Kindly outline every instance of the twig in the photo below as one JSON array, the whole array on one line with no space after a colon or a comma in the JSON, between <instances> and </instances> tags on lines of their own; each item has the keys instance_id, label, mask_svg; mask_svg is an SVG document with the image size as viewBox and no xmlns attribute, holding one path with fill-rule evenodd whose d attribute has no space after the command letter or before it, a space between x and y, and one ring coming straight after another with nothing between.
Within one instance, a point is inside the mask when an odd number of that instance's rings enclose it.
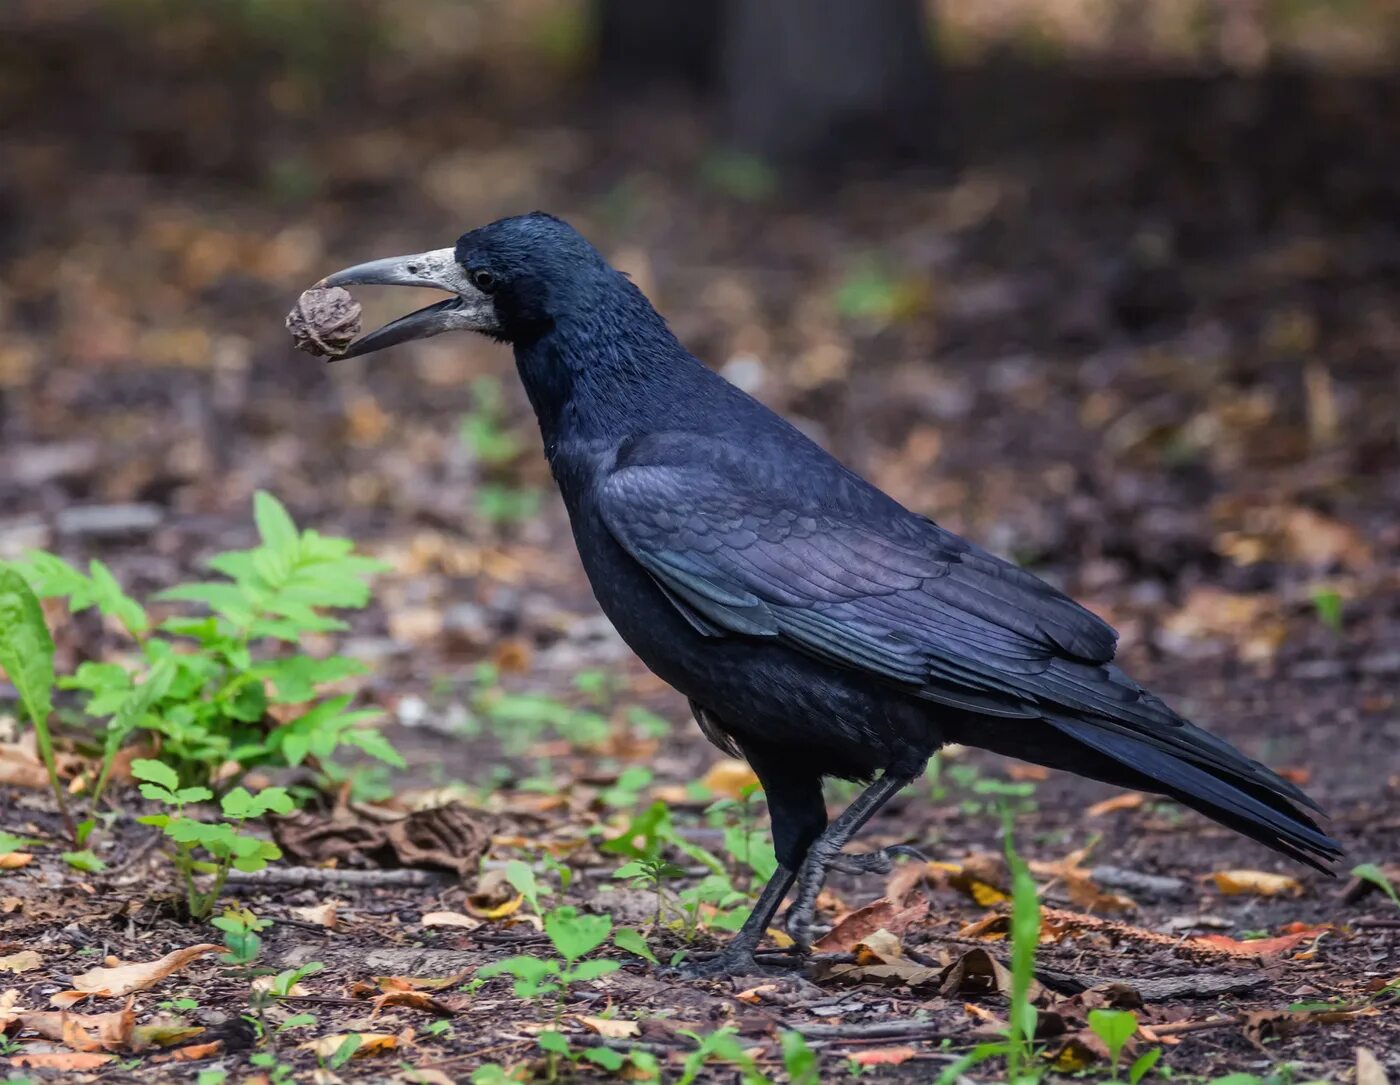
<instances>
[{"instance_id":1,"label":"twig","mask_svg":"<svg viewBox=\"0 0 1400 1085\"><path fill-rule=\"evenodd\" d=\"M1246 1020L1245 1015L1234 1015L1230 1017L1204 1021L1184 1022L1159 1026L1149 1026L1153 1037L1174 1036L1240 1026L1244 1024Z\"/></svg>"},{"instance_id":2,"label":"twig","mask_svg":"<svg viewBox=\"0 0 1400 1085\"><path fill-rule=\"evenodd\" d=\"M896 1039L916 1039L933 1040L966 1038L966 1032L957 1037L949 1034L930 1023L922 1022L877 1022L873 1023L835 1026L794 1023L791 1027L806 1037L825 1040L856 1042Z\"/></svg>"},{"instance_id":3,"label":"twig","mask_svg":"<svg viewBox=\"0 0 1400 1085\"><path fill-rule=\"evenodd\" d=\"M331 885L342 885L359 888L396 887L432 887L457 880L455 875L445 872L406 868L372 870L316 868L312 867L268 867L256 872L229 871L228 883L229 887L238 886L319 887Z\"/></svg>"},{"instance_id":4,"label":"twig","mask_svg":"<svg viewBox=\"0 0 1400 1085\"><path fill-rule=\"evenodd\" d=\"M1351 925L1356 928L1363 929L1379 929L1383 930L1400 929L1400 919L1368 919L1364 918L1354 921Z\"/></svg>"}]
</instances>

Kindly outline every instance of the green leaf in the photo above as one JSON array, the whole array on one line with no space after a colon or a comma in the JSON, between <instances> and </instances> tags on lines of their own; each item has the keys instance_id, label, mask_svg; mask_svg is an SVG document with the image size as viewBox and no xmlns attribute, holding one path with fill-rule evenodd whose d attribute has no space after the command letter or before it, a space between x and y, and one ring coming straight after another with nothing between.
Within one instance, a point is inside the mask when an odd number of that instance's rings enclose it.
<instances>
[{"instance_id":1,"label":"green leaf","mask_svg":"<svg viewBox=\"0 0 1400 1085\"><path fill-rule=\"evenodd\" d=\"M784 1064L791 1085L821 1085L819 1059L802 1034L794 1031L786 1031L781 1034L780 1041Z\"/></svg>"},{"instance_id":2,"label":"green leaf","mask_svg":"<svg viewBox=\"0 0 1400 1085\"><path fill-rule=\"evenodd\" d=\"M1152 1069L1164 1054L1162 1048L1153 1048L1140 1056L1134 1061L1129 1070L1128 1078L1130 1085L1137 1085Z\"/></svg>"},{"instance_id":3,"label":"green leaf","mask_svg":"<svg viewBox=\"0 0 1400 1085\"><path fill-rule=\"evenodd\" d=\"M641 933L631 928L620 928L614 934L613 939L615 945L624 950L656 964L660 963Z\"/></svg>"},{"instance_id":4,"label":"green leaf","mask_svg":"<svg viewBox=\"0 0 1400 1085\"><path fill-rule=\"evenodd\" d=\"M151 759L135 759L131 765L131 772L134 778L160 785L173 793L179 786L178 776L173 768L159 761Z\"/></svg>"},{"instance_id":5,"label":"green leaf","mask_svg":"<svg viewBox=\"0 0 1400 1085\"><path fill-rule=\"evenodd\" d=\"M342 1067L352 1058L362 1045L363 1041L360 1033L349 1033L327 1061L330 1068L334 1070Z\"/></svg>"},{"instance_id":6,"label":"green leaf","mask_svg":"<svg viewBox=\"0 0 1400 1085\"><path fill-rule=\"evenodd\" d=\"M54 646L38 599L20 574L6 564L0 567L0 666L17 690L28 715L41 735L40 742L46 744L48 719L52 711L53 667ZM51 751L46 760L52 760Z\"/></svg>"},{"instance_id":7,"label":"green leaf","mask_svg":"<svg viewBox=\"0 0 1400 1085\"><path fill-rule=\"evenodd\" d=\"M247 626L255 619L256 613L238 586L224 583L193 583L175 586L157 594L159 600L196 602L204 605L237 626Z\"/></svg>"},{"instance_id":8,"label":"green leaf","mask_svg":"<svg viewBox=\"0 0 1400 1085\"><path fill-rule=\"evenodd\" d=\"M570 1047L567 1039L562 1033L552 1030L539 1032L537 1039L540 1047L546 1051L567 1056L570 1052Z\"/></svg>"},{"instance_id":9,"label":"green leaf","mask_svg":"<svg viewBox=\"0 0 1400 1085\"><path fill-rule=\"evenodd\" d=\"M80 871L92 873L99 872L106 869L106 863L90 850L85 849L80 851L68 851L61 854L61 858L71 867Z\"/></svg>"},{"instance_id":10,"label":"green leaf","mask_svg":"<svg viewBox=\"0 0 1400 1085\"><path fill-rule=\"evenodd\" d=\"M612 931L612 921L610 915L583 915L573 906L562 906L551 911L544 919L545 931L557 951L571 963L581 958L602 944Z\"/></svg>"},{"instance_id":11,"label":"green leaf","mask_svg":"<svg viewBox=\"0 0 1400 1085\"><path fill-rule=\"evenodd\" d=\"M599 1047L586 1049L581 1056L610 1072L615 1072L621 1069L626 1060L622 1054L609 1048Z\"/></svg>"},{"instance_id":12,"label":"green leaf","mask_svg":"<svg viewBox=\"0 0 1400 1085\"><path fill-rule=\"evenodd\" d=\"M1363 880L1375 886L1388 896L1392 903L1400 909L1400 896L1388 877L1380 867L1373 863L1363 863L1353 868L1351 872L1352 876Z\"/></svg>"},{"instance_id":13,"label":"green leaf","mask_svg":"<svg viewBox=\"0 0 1400 1085\"><path fill-rule=\"evenodd\" d=\"M0 854L5 854L38 845L42 842L35 839L16 836L0 830Z\"/></svg>"},{"instance_id":14,"label":"green leaf","mask_svg":"<svg viewBox=\"0 0 1400 1085\"><path fill-rule=\"evenodd\" d=\"M148 630L149 622L144 609L137 602L126 595L106 565L93 558L89 567L95 602L101 612L105 615L117 618L131 635L138 635Z\"/></svg>"},{"instance_id":15,"label":"green leaf","mask_svg":"<svg viewBox=\"0 0 1400 1085\"><path fill-rule=\"evenodd\" d=\"M295 524L283 505L269 493L259 490L254 495L254 517L260 537L266 546L285 558L289 564L296 560L299 550L299 534Z\"/></svg>"},{"instance_id":16,"label":"green leaf","mask_svg":"<svg viewBox=\"0 0 1400 1085\"><path fill-rule=\"evenodd\" d=\"M153 706L167 695L177 673L177 668L173 659L167 657L157 661L143 682L125 696L106 729L102 767L94 791L93 803L104 791L116 756L125 740L143 722Z\"/></svg>"},{"instance_id":17,"label":"green leaf","mask_svg":"<svg viewBox=\"0 0 1400 1085\"><path fill-rule=\"evenodd\" d=\"M173 792L158 784L142 783L139 789L142 796L152 801L173 806L179 806L182 802L177 792Z\"/></svg>"},{"instance_id":18,"label":"green leaf","mask_svg":"<svg viewBox=\"0 0 1400 1085\"><path fill-rule=\"evenodd\" d=\"M1108 1050L1115 1074L1121 1053L1124 1046L1137 1030L1137 1019L1133 1013L1125 1010L1091 1009L1088 1014L1088 1026L1104 1043Z\"/></svg>"},{"instance_id":19,"label":"green leaf","mask_svg":"<svg viewBox=\"0 0 1400 1085\"><path fill-rule=\"evenodd\" d=\"M563 974L564 981L569 984L591 981L618 970L621 966L617 961L605 959L593 959L581 961Z\"/></svg>"},{"instance_id":20,"label":"green leaf","mask_svg":"<svg viewBox=\"0 0 1400 1085\"><path fill-rule=\"evenodd\" d=\"M391 766L402 769L407 767L405 760L386 738L379 731L372 729L357 729L344 731L338 738L342 744L356 747L372 757Z\"/></svg>"},{"instance_id":21,"label":"green leaf","mask_svg":"<svg viewBox=\"0 0 1400 1085\"><path fill-rule=\"evenodd\" d=\"M556 962L525 955L519 955L490 963L478 969L475 974L476 978L486 979L501 975L510 975L522 980L537 982L549 976L558 974L560 968Z\"/></svg>"},{"instance_id":22,"label":"green leaf","mask_svg":"<svg viewBox=\"0 0 1400 1085\"><path fill-rule=\"evenodd\" d=\"M532 910L537 913L540 911L539 898L540 887L532 869L522 861L513 859L508 862L505 869L505 878L524 898L529 904Z\"/></svg>"}]
</instances>

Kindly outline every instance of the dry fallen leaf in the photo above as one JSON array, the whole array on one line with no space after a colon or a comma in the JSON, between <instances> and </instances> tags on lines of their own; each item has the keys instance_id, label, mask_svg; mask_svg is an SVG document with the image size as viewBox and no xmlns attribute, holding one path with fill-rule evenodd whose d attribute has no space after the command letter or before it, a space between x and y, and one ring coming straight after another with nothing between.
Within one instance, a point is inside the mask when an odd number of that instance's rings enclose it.
<instances>
[{"instance_id":1,"label":"dry fallen leaf","mask_svg":"<svg viewBox=\"0 0 1400 1085\"><path fill-rule=\"evenodd\" d=\"M1375 1054L1366 1048L1357 1047L1356 1052L1356 1068L1355 1085L1389 1085L1387 1074Z\"/></svg>"},{"instance_id":2,"label":"dry fallen leaf","mask_svg":"<svg viewBox=\"0 0 1400 1085\"><path fill-rule=\"evenodd\" d=\"M1134 792L1125 792L1093 804L1085 811L1088 817L1098 817L1113 813L1138 809L1144 805L1146 798L1145 794Z\"/></svg>"},{"instance_id":3,"label":"dry fallen leaf","mask_svg":"<svg viewBox=\"0 0 1400 1085\"><path fill-rule=\"evenodd\" d=\"M419 977L379 976L375 977L375 983L382 991L401 990L439 990L462 983L469 976L469 969L459 973L443 977Z\"/></svg>"},{"instance_id":4,"label":"dry fallen leaf","mask_svg":"<svg viewBox=\"0 0 1400 1085\"><path fill-rule=\"evenodd\" d=\"M0 972L9 972L17 974L36 969L42 966L42 956L33 950L23 950L11 955L0 957Z\"/></svg>"},{"instance_id":5,"label":"dry fallen leaf","mask_svg":"<svg viewBox=\"0 0 1400 1085\"><path fill-rule=\"evenodd\" d=\"M640 1035L640 1027L637 1022L619 1019L585 1016L577 1016L576 1020L590 1030L607 1039L626 1039Z\"/></svg>"},{"instance_id":6,"label":"dry fallen leaf","mask_svg":"<svg viewBox=\"0 0 1400 1085\"><path fill-rule=\"evenodd\" d=\"M223 1040L215 1040L209 1042L184 1046L165 1054L153 1056L150 1061L157 1063L176 1061L195 1061L212 1057L220 1053L223 1048ZM244 1079L245 1085L249 1079Z\"/></svg>"},{"instance_id":7,"label":"dry fallen leaf","mask_svg":"<svg viewBox=\"0 0 1400 1085\"><path fill-rule=\"evenodd\" d=\"M339 901L332 900L318 905L291 908L293 915L303 920L332 930L337 926Z\"/></svg>"},{"instance_id":8,"label":"dry fallen leaf","mask_svg":"<svg viewBox=\"0 0 1400 1085\"><path fill-rule=\"evenodd\" d=\"M846 952L873 932L883 929L893 934L901 934L928 915L929 905L925 898L920 897L912 904L904 908L892 900L884 899L878 900L847 915L834 928L815 943L813 948L819 952Z\"/></svg>"},{"instance_id":9,"label":"dry fallen leaf","mask_svg":"<svg viewBox=\"0 0 1400 1085\"><path fill-rule=\"evenodd\" d=\"M453 927L471 930L478 928L483 924L481 920L465 914L451 911L436 911L422 915L420 922L423 927Z\"/></svg>"},{"instance_id":10,"label":"dry fallen leaf","mask_svg":"<svg viewBox=\"0 0 1400 1085\"><path fill-rule=\"evenodd\" d=\"M1266 958L1279 956L1299 946L1302 942L1314 939L1331 928L1327 924L1288 933L1274 938L1240 941L1221 935L1205 935L1187 940L1189 945L1209 948L1235 956L1248 956Z\"/></svg>"},{"instance_id":11,"label":"dry fallen leaf","mask_svg":"<svg viewBox=\"0 0 1400 1085\"><path fill-rule=\"evenodd\" d=\"M907 1046L867 1049L848 1056L849 1060L859 1065L868 1067L872 1066L899 1065L915 1057L918 1053L913 1047Z\"/></svg>"},{"instance_id":12,"label":"dry fallen leaf","mask_svg":"<svg viewBox=\"0 0 1400 1085\"><path fill-rule=\"evenodd\" d=\"M486 920L493 920L509 917L519 910L523 902L523 895L518 894L503 903L490 907L478 908L469 897L467 901L467 908L472 914Z\"/></svg>"},{"instance_id":13,"label":"dry fallen leaf","mask_svg":"<svg viewBox=\"0 0 1400 1085\"><path fill-rule=\"evenodd\" d=\"M79 997L60 1002L58 994L51 1000L52 1004L60 1006L70 1005L85 996L115 997L148 988L185 967L194 960L208 953L220 950L221 946L213 944L201 944L174 951L155 961L99 968L73 976L74 991L62 993Z\"/></svg>"},{"instance_id":14,"label":"dry fallen leaf","mask_svg":"<svg viewBox=\"0 0 1400 1085\"><path fill-rule=\"evenodd\" d=\"M1296 879L1288 876L1253 870L1236 869L1216 872L1210 876L1219 890L1226 895L1248 894L1261 896L1296 895L1302 892L1302 886Z\"/></svg>"},{"instance_id":15,"label":"dry fallen leaf","mask_svg":"<svg viewBox=\"0 0 1400 1085\"><path fill-rule=\"evenodd\" d=\"M399 1035L392 1033L370 1032L359 1032L328 1035L299 1045L297 1049L310 1051L320 1058L329 1058L339 1051L343 1044L353 1036L358 1037L359 1045L355 1050L353 1057L358 1058L383 1053L397 1049L400 1043Z\"/></svg>"},{"instance_id":16,"label":"dry fallen leaf","mask_svg":"<svg viewBox=\"0 0 1400 1085\"><path fill-rule=\"evenodd\" d=\"M88 1052L44 1052L40 1053L15 1055L10 1058L10 1065L21 1068L44 1069L53 1069L71 1071L94 1069L113 1060L115 1056L111 1054Z\"/></svg>"},{"instance_id":17,"label":"dry fallen leaf","mask_svg":"<svg viewBox=\"0 0 1400 1085\"><path fill-rule=\"evenodd\" d=\"M26 732L17 743L0 745L0 786L42 790L49 787L47 770L38 755L32 732Z\"/></svg>"},{"instance_id":18,"label":"dry fallen leaf","mask_svg":"<svg viewBox=\"0 0 1400 1085\"><path fill-rule=\"evenodd\" d=\"M738 993L734 996L737 1000L756 1005L761 1003L767 995L774 994L781 990L777 984L761 984Z\"/></svg>"},{"instance_id":19,"label":"dry fallen leaf","mask_svg":"<svg viewBox=\"0 0 1400 1085\"><path fill-rule=\"evenodd\" d=\"M725 758L713 763L700 782L713 793L717 795L735 799L740 798L746 789L757 786L759 782L757 776L747 763L737 759Z\"/></svg>"},{"instance_id":20,"label":"dry fallen leaf","mask_svg":"<svg viewBox=\"0 0 1400 1085\"><path fill-rule=\"evenodd\" d=\"M452 1016L455 1011L426 992L415 990L392 990L375 998L371 1012L372 1019L387 1008L400 1007L420 1010L445 1016Z\"/></svg>"},{"instance_id":21,"label":"dry fallen leaf","mask_svg":"<svg viewBox=\"0 0 1400 1085\"><path fill-rule=\"evenodd\" d=\"M0 870L11 870L21 868L31 863L34 857L30 853L16 852L0 854Z\"/></svg>"},{"instance_id":22,"label":"dry fallen leaf","mask_svg":"<svg viewBox=\"0 0 1400 1085\"><path fill-rule=\"evenodd\" d=\"M18 1014L21 1029L33 1032L44 1038L60 1042L78 1051L115 1051L129 1049L138 1050L132 1041L135 1025L134 1000L130 999L122 1010L96 1014L79 1014L63 1011L44 1011L22 1012Z\"/></svg>"},{"instance_id":23,"label":"dry fallen leaf","mask_svg":"<svg viewBox=\"0 0 1400 1085\"><path fill-rule=\"evenodd\" d=\"M1107 1060L1110 1054L1103 1040L1089 1029L1085 1028L1078 1031L1068 1037L1050 1057L1054 1070L1066 1074L1075 1074L1088 1069L1098 1062Z\"/></svg>"},{"instance_id":24,"label":"dry fallen leaf","mask_svg":"<svg viewBox=\"0 0 1400 1085\"><path fill-rule=\"evenodd\" d=\"M944 970L941 977L939 992L946 997L957 995L976 995L996 993L1007 995L1011 992L1011 974L1009 969L985 949L975 948L968 951ZM1030 1001L1035 1002L1043 995L1043 989L1037 980L1032 979L1028 995Z\"/></svg>"}]
</instances>

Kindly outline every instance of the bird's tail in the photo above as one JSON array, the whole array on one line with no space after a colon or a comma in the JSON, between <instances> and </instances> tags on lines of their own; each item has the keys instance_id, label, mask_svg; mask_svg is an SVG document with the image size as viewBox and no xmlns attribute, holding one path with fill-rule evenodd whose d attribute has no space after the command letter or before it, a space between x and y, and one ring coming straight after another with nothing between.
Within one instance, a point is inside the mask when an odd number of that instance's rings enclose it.
<instances>
[{"instance_id":1,"label":"bird's tail","mask_svg":"<svg viewBox=\"0 0 1400 1085\"><path fill-rule=\"evenodd\" d=\"M1245 756L1228 743L1190 723L1113 666L1076 668L1074 689L1062 684L1059 705L1043 705L1043 718L1055 731L1038 728L1032 737L1024 720L978 718L968 733L969 744L1121 786L1168 796L1232 829L1316 869L1330 873L1328 863L1343 856L1341 845L1322 830L1309 813L1322 811L1300 788Z\"/></svg>"},{"instance_id":2,"label":"bird's tail","mask_svg":"<svg viewBox=\"0 0 1400 1085\"><path fill-rule=\"evenodd\" d=\"M1343 856L1341 845L1323 832L1306 810L1322 811L1301 790L1257 762L1250 761L1222 741L1183 720L1176 727L1170 747L1125 729L1088 719L1051 718L1050 722L1060 731L1141 781L1131 786L1169 796L1228 827L1316 869L1331 874L1327 863ZM1199 759L1175 748L1199 736L1202 740ZM1220 755L1222 747L1233 755L1227 763ZM1118 772L1110 782L1128 782Z\"/></svg>"}]
</instances>

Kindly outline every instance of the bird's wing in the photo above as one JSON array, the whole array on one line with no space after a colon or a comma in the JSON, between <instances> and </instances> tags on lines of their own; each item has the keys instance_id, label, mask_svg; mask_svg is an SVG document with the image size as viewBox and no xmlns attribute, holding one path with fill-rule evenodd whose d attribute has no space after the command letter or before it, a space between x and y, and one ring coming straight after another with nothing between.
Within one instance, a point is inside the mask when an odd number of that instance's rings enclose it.
<instances>
[{"instance_id":1,"label":"bird's wing","mask_svg":"<svg viewBox=\"0 0 1400 1085\"><path fill-rule=\"evenodd\" d=\"M708 467L640 464L613 471L599 489L602 518L618 542L653 578L694 627L706 634L778 638L811 655L891 682L929 699L996 715L1034 717L1044 712L1036 703L1064 684L1066 675L1050 673L1056 660L1078 663L1074 670L1093 670L1113 657L1117 633L1102 620L1034 576L978 548L929 521L880 498L861 511L823 509L799 494L782 494L737 474Z\"/></svg>"}]
</instances>

